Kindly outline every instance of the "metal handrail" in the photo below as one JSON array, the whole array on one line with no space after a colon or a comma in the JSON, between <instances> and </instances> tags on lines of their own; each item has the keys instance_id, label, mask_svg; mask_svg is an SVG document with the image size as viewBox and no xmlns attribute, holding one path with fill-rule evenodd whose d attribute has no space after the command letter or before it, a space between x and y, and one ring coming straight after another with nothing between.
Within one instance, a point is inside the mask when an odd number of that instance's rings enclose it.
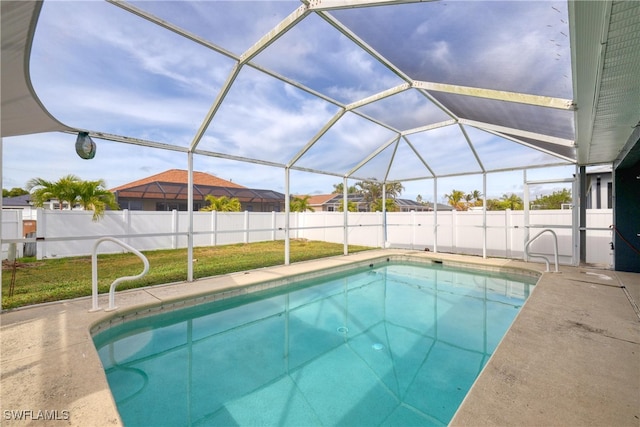
<instances>
[{"instance_id":1,"label":"metal handrail","mask_svg":"<svg viewBox=\"0 0 640 427\"><path fill-rule=\"evenodd\" d=\"M92 307L90 311L96 311L100 310L98 302L98 283L97 260L97 249L100 244L105 241L110 241L115 243L135 254L143 261L144 267L143 271L139 274L135 276L126 276L115 279L110 286L109 295L109 307L105 311L115 310L115 289L118 284L125 281L134 280L138 279L146 275L149 269L149 264L148 260L141 252L129 245L113 237L104 237L97 240L94 244L92 252Z\"/></svg>"},{"instance_id":2,"label":"metal handrail","mask_svg":"<svg viewBox=\"0 0 640 427\"><path fill-rule=\"evenodd\" d=\"M553 230L549 229L544 229L537 234L532 238L527 241L525 245L525 256L532 258L539 258L544 260L546 265L546 272L549 272L550 264L549 260L545 254L537 253L529 253L529 245L544 233L547 232L551 233L554 239L554 254L555 268L555 272L559 272L558 267L558 246L557 235Z\"/></svg>"}]
</instances>

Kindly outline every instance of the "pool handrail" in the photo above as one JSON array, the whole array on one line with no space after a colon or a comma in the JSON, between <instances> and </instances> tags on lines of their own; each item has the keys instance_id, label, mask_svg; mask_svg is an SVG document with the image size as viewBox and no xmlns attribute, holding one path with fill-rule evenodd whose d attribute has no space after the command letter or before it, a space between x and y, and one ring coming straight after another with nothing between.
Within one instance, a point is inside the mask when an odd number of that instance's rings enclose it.
<instances>
[{"instance_id":1,"label":"pool handrail","mask_svg":"<svg viewBox=\"0 0 640 427\"><path fill-rule=\"evenodd\" d=\"M548 258L545 254L539 253L533 253L529 252L529 248L530 244L544 233L548 232L552 234L554 241L554 252L555 272L559 272L558 267L558 244L557 237L556 233L552 230L547 228L542 230L533 237L526 242L524 251L527 258L535 258L544 259L546 266L546 272L550 272L550 263Z\"/></svg>"},{"instance_id":2,"label":"pool handrail","mask_svg":"<svg viewBox=\"0 0 640 427\"><path fill-rule=\"evenodd\" d=\"M140 252L136 249L118 239L111 237L103 237L95 241L92 252L92 307L90 311L96 311L100 310L98 299L98 282L97 259L97 249L100 244L105 241L110 241L117 244L133 253L141 259L144 265L143 271L139 274L135 276L124 276L116 279L111 283L109 293L109 307L104 311L111 311L116 309L115 304L115 289L118 284L125 281L134 280L141 278L146 275L149 269L149 263L147 258Z\"/></svg>"}]
</instances>

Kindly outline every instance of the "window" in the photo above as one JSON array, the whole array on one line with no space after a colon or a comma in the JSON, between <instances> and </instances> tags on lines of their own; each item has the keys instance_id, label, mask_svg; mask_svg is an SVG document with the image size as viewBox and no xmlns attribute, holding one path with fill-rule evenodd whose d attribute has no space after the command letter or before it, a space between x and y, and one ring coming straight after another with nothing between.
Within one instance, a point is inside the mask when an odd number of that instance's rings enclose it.
<instances>
[{"instance_id":1,"label":"window","mask_svg":"<svg viewBox=\"0 0 640 427\"><path fill-rule=\"evenodd\" d=\"M178 204L180 203L172 202L160 202L156 203L156 211L168 211L179 210L186 211L186 203Z\"/></svg>"},{"instance_id":2,"label":"window","mask_svg":"<svg viewBox=\"0 0 640 427\"><path fill-rule=\"evenodd\" d=\"M124 200L126 201L121 201L119 204L121 208L121 209L136 210L143 210L143 202L140 200Z\"/></svg>"}]
</instances>

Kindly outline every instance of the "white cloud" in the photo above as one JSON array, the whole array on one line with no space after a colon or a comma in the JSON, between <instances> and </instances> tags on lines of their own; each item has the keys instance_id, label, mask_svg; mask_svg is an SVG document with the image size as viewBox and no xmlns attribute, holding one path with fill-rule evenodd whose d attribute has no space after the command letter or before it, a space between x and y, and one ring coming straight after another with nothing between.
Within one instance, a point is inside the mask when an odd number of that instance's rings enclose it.
<instances>
[{"instance_id":1,"label":"white cloud","mask_svg":"<svg viewBox=\"0 0 640 427\"><path fill-rule=\"evenodd\" d=\"M45 2L43 21L38 33L32 63L33 81L46 106L66 124L185 146L189 144L229 73L232 61L104 2ZM343 11L364 18L355 28L375 33L374 48L402 65L426 57L422 71L463 80L470 77L492 81L496 70L508 60L509 74L499 82L516 87L526 75L536 88L544 84L544 91L553 91L556 83L549 76L557 71L555 60L548 66L549 40L556 28L540 31L500 18L504 15L476 14L481 5L465 3L456 21L441 19L454 11L452 5L411 5ZM335 113L338 108L245 66L198 148L239 156L285 162L299 152ZM343 102L351 102L400 84L400 79L321 19L313 15L258 56L258 62ZM73 147L76 136L46 134L5 140L3 166L4 186L21 186L35 175L54 180L65 173L76 173L84 179L104 178L113 187L170 168L186 169L186 155L98 140L97 158L88 162L77 158ZM182 8L179 2L140 2L141 6L155 8L166 17L236 52L246 49L298 6L298 2L248 4L229 2L195 2L192 9ZM300 160L300 165L343 174L391 137L391 132L348 114ZM430 133L427 144L417 144L434 169L460 172L476 164L459 133L446 134L450 130ZM283 189L283 170L198 156L197 164L221 177L252 187ZM415 127L439 116L414 90L367 107L373 116L380 118L394 116L390 121L400 127ZM292 191L299 193L329 192L341 178L296 173ZM556 18L550 4L527 9L536 13L526 18L534 23ZM383 25L389 15L404 19L389 29ZM481 187L474 178L468 192ZM526 58L513 56L513 52L526 51ZM520 6L505 2L505 7L515 10ZM197 14L178 16L178 12L189 11ZM464 38L470 34L480 34L476 39Z\"/></svg>"}]
</instances>

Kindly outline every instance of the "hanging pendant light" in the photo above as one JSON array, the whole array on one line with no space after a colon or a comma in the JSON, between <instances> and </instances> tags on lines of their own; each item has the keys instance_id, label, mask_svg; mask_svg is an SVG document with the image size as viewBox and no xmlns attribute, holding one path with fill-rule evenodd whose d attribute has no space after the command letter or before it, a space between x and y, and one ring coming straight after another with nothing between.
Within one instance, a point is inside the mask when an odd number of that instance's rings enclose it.
<instances>
[{"instance_id":1,"label":"hanging pendant light","mask_svg":"<svg viewBox=\"0 0 640 427\"><path fill-rule=\"evenodd\" d=\"M77 137L75 146L77 155L83 159L90 159L94 158L96 151L96 144L88 134L87 132L79 132Z\"/></svg>"}]
</instances>

